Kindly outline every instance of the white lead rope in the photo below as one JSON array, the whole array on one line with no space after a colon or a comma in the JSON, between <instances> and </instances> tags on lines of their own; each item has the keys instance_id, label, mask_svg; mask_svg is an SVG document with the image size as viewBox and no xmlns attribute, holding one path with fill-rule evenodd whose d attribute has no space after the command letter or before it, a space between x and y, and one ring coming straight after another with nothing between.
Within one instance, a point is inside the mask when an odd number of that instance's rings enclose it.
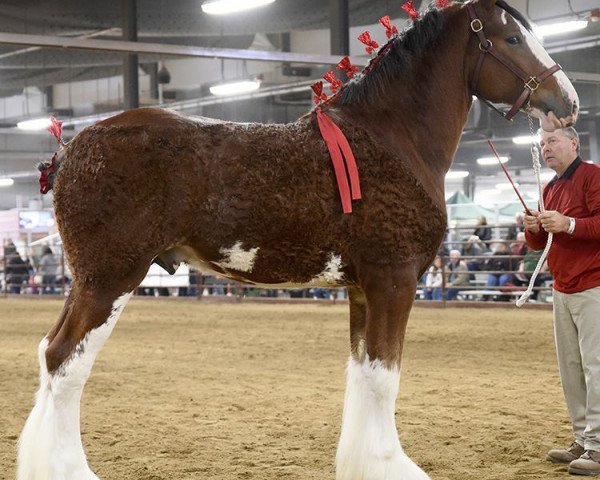
<instances>
[{"instance_id":1,"label":"white lead rope","mask_svg":"<svg viewBox=\"0 0 600 480\"><path fill-rule=\"evenodd\" d=\"M528 288L520 297L516 302L516 307L521 307L528 300L532 293L535 281L545 261L553 240L553 234L549 232L546 246L531 277ZM545 211L542 187L540 176L541 168L539 157L539 152L537 146L533 145L531 148L533 167L537 182L539 194L540 213Z\"/></svg>"}]
</instances>

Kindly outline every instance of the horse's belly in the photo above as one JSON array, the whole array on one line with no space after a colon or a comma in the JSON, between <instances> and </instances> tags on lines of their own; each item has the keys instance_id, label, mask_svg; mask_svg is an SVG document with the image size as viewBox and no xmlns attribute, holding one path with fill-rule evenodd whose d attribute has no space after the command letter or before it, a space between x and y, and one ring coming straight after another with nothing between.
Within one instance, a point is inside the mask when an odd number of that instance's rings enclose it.
<instances>
[{"instance_id":1,"label":"horse's belly","mask_svg":"<svg viewBox=\"0 0 600 480\"><path fill-rule=\"evenodd\" d=\"M276 262L269 259L272 255L260 251L260 247L244 250L240 244L235 244L231 247L220 249L221 257L217 259L210 259L202 255L192 248L185 246L171 250L171 254L175 263L184 262L207 274L218 275L238 281L260 286L275 288L332 287L347 285L348 279L343 268L342 260L340 255L330 254L328 260L319 262L318 260L299 262L289 262L287 258Z\"/></svg>"}]
</instances>

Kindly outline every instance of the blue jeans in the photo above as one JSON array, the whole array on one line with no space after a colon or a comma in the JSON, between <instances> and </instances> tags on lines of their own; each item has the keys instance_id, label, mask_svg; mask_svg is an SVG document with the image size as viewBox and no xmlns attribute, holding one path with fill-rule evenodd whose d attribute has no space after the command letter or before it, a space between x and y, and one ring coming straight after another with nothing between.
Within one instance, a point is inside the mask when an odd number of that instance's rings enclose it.
<instances>
[{"instance_id":1,"label":"blue jeans","mask_svg":"<svg viewBox=\"0 0 600 480\"><path fill-rule=\"evenodd\" d=\"M486 284L487 287L493 287L502 286L511 281L513 274L489 274Z\"/></svg>"},{"instance_id":2,"label":"blue jeans","mask_svg":"<svg viewBox=\"0 0 600 480\"><path fill-rule=\"evenodd\" d=\"M435 287L430 291L427 289L424 290L424 299L427 300L433 300L440 301L442 298L442 289L439 287Z\"/></svg>"}]
</instances>

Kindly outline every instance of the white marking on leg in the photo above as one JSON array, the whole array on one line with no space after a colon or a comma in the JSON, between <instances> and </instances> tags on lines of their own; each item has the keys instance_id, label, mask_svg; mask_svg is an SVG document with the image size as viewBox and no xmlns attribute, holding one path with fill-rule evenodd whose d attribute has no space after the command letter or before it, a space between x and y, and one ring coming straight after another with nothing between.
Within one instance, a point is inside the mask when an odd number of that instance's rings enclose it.
<instances>
[{"instance_id":1,"label":"white marking on leg","mask_svg":"<svg viewBox=\"0 0 600 480\"><path fill-rule=\"evenodd\" d=\"M323 272L316 276L311 282L317 283L320 281L324 281L327 283L335 283L340 282L343 278L343 272L341 271L342 263L341 256L330 252L330 258L327 263Z\"/></svg>"},{"instance_id":2,"label":"white marking on leg","mask_svg":"<svg viewBox=\"0 0 600 480\"><path fill-rule=\"evenodd\" d=\"M371 361L366 354L362 363L351 358L348 365L347 380L342 427L336 458L336 480L429 480L429 477L402 450L397 432L395 420L395 401L398 393L400 373L398 369L388 369L379 360Z\"/></svg>"},{"instance_id":3,"label":"white marking on leg","mask_svg":"<svg viewBox=\"0 0 600 480\"><path fill-rule=\"evenodd\" d=\"M80 401L85 383L90 374L96 356L110 335L124 307L131 296L130 292L118 298L113 304L111 312L105 323L89 332L76 348L70 358L52 375L47 373L45 355L48 344L47 339L42 340L39 347L40 363L40 388L37 393L35 406L29 416L19 440L17 480L99 480L89 468L80 438Z\"/></svg>"},{"instance_id":4,"label":"white marking on leg","mask_svg":"<svg viewBox=\"0 0 600 480\"><path fill-rule=\"evenodd\" d=\"M221 262L214 262L220 266L227 269L231 269L244 272L251 272L253 268L255 260L259 247L252 248L248 250L244 250L241 245L242 245L241 241L237 241L231 248L222 248L218 251L225 257Z\"/></svg>"}]
</instances>

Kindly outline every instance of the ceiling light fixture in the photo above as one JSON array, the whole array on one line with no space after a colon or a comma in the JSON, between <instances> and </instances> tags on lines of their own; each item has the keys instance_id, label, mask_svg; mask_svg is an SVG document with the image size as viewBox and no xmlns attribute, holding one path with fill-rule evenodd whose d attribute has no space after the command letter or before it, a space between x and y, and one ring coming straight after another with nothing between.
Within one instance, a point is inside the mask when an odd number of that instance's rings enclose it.
<instances>
[{"instance_id":1,"label":"ceiling light fixture","mask_svg":"<svg viewBox=\"0 0 600 480\"><path fill-rule=\"evenodd\" d=\"M536 35L543 38L550 36L558 35L575 31L581 30L587 27L588 21L584 20L573 20L569 21L550 24L541 25L537 25L533 27L533 29Z\"/></svg>"},{"instance_id":2,"label":"ceiling light fixture","mask_svg":"<svg viewBox=\"0 0 600 480\"><path fill-rule=\"evenodd\" d=\"M24 130L42 130L47 128L51 126L51 122L50 118L36 118L38 119L33 119L21 121L17 123L17 128Z\"/></svg>"},{"instance_id":3,"label":"ceiling light fixture","mask_svg":"<svg viewBox=\"0 0 600 480\"><path fill-rule=\"evenodd\" d=\"M231 82L221 84L213 86L209 88L211 94L221 96L227 96L240 94L247 93L258 90L260 86L260 81L255 79L256 80L247 80Z\"/></svg>"},{"instance_id":4,"label":"ceiling light fixture","mask_svg":"<svg viewBox=\"0 0 600 480\"><path fill-rule=\"evenodd\" d=\"M14 183L14 179L10 178L0 178L0 187L5 187L12 186Z\"/></svg>"},{"instance_id":5,"label":"ceiling light fixture","mask_svg":"<svg viewBox=\"0 0 600 480\"><path fill-rule=\"evenodd\" d=\"M476 162L481 166L485 166L494 165L498 163L498 159L495 157L481 157L476 160ZM500 162L504 164L508 162L510 157L506 156L501 156L500 158Z\"/></svg>"},{"instance_id":6,"label":"ceiling light fixture","mask_svg":"<svg viewBox=\"0 0 600 480\"><path fill-rule=\"evenodd\" d=\"M204 13L218 15L228 14L251 9L267 5L272 3L276 0L210 0L204 2L201 7Z\"/></svg>"},{"instance_id":7,"label":"ceiling light fixture","mask_svg":"<svg viewBox=\"0 0 600 480\"><path fill-rule=\"evenodd\" d=\"M524 135L526 136L521 136L513 137L512 140L513 143L519 145L527 145L538 144L540 140L540 136L538 135Z\"/></svg>"},{"instance_id":8,"label":"ceiling light fixture","mask_svg":"<svg viewBox=\"0 0 600 480\"><path fill-rule=\"evenodd\" d=\"M459 170L452 170L447 172L446 177L445 175L446 180L461 179L465 178L469 175L469 171Z\"/></svg>"}]
</instances>

